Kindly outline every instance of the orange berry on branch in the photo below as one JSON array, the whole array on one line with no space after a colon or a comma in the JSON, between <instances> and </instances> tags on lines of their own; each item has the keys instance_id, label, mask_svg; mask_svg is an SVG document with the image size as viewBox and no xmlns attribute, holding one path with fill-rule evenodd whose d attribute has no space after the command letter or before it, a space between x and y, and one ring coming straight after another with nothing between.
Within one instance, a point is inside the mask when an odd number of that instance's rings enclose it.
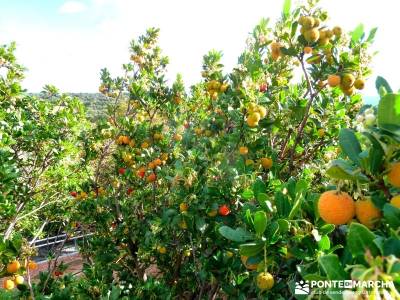
<instances>
[{"instance_id":1,"label":"orange berry on branch","mask_svg":"<svg viewBox=\"0 0 400 300\"><path fill-rule=\"evenodd\" d=\"M344 192L342 192L335 190L322 193L319 199L318 204L318 211L320 216L325 222L330 223L336 225L342 225L348 223L355 215L355 205L354 201L350 195Z\"/></svg>"}]
</instances>

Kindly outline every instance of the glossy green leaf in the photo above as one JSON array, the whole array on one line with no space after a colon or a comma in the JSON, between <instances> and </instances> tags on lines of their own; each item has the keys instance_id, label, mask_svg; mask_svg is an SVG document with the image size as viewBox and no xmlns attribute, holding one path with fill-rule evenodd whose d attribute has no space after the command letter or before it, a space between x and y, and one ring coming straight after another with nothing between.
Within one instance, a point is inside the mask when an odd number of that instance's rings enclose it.
<instances>
[{"instance_id":1,"label":"glossy green leaf","mask_svg":"<svg viewBox=\"0 0 400 300\"><path fill-rule=\"evenodd\" d=\"M377 247L374 242L374 240L376 237L367 227L361 224L353 222L350 226L346 239L348 248L351 253L354 257L365 254L368 249L373 255L377 255L379 251Z\"/></svg>"},{"instance_id":2,"label":"glossy green leaf","mask_svg":"<svg viewBox=\"0 0 400 300\"><path fill-rule=\"evenodd\" d=\"M345 128L340 130L339 137L339 143L342 150L344 154L345 154L355 163L360 166L361 164L359 154L362 152L361 147L359 142L354 132L350 129Z\"/></svg>"},{"instance_id":3,"label":"glossy green leaf","mask_svg":"<svg viewBox=\"0 0 400 300\"><path fill-rule=\"evenodd\" d=\"M267 226L267 220L266 213L263 211L257 211L254 215L254 226L255 230L258 235L262 235L264 232Z\"/></svg>"},{"instance_id":4,"label":"glossy green leaf","mask_svg":"<svg viewBox=\"0 0 400 300\"><path fill-rule=\"evenodd\" d=\"M253 235L245 230L246 229L241 228L233 229L228 226L221 226L218 230L221 235L227 239L237 242L244 242L252 239Z\"/></svg>"}]
</instances>

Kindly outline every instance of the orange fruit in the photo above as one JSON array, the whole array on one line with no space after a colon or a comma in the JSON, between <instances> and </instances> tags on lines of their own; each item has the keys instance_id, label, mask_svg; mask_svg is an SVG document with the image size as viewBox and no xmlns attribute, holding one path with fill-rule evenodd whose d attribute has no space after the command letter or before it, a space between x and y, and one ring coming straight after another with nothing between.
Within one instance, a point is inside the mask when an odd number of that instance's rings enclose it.
<instances>
[{"instance_id":1,"label":"orange fruit","mask_svg":"<svg viewBox=\"0 0 400 300\"><path fill-rule=\"evenodd\" d=\"M265 158L261 158L261 165L264 167L262 168L269 169L272 167L273 163L272 159L267 157L263 157Z\"/></svg>"},{"instance_id":2,"label":"orange fruit","mask_svg":"<svg viewBox=\"0 0 400 300\"><path fill-rule=\"evenodd\" d=\"M154 182L157 178L157 177L155 173L150 173L152 174L148 175L147 179L146 177L147 182Z\"/></svg>"},{"instance_id":3,"label":"orange fruit","mask_svg":"<svg viewBox=\"0 0 400 300\"><path fill-rule=\"evenodd\" d=\"M318 204L318 209L320 217L326 222L336 225L340 225L348 223L355 215L355 205L354 201L350 195L344 192L342 192L335 190L322 193L319 199Z\"/></svg>"},{"instance_id":4,"label":"orange fruit","mask_svg":"<svg viewBox=\"0 0 400 300\"><path fill-rule=\"evenodd\" d=\"M166 247L162 246L158 246L157 249L157 251L161 254L165 254L167 251Z\"/></svg>"},{"instance_id":5,"label":"orange fruit","mask_svg":"<svg viewBox=\"0 0 400 300\"><path fill-rule=\"evenodd\" d=\"M381 211L377 208L375 206L370 199L366 199L368 200L360 200L355 203L355 206L356 216L360 223L371 229L372 228L374 227L375 223L376 220L381 218Z\"/></svg>"},{"instance_id":6,"label":"orange fruit","mask_svg":"<svg viewBox=\"0 0 400 300\"><path fill-rule=\"evenodd\" d=\"M15 260L11 262L7 265L7 272L10 273L16 273L18 271L20 267L20 263L16 260Z\"/></svg>"},{"instance_id":7,"label":"orange fruit","mask_svg":"<svg viewBox=\"0 0 400 300\"><path fill-rule=\"evenodd\" d=\"M341 81L341 80L340 76L332 74L328 76L328 85L331 87L335 87L339 85Z\"/></svg>"},{"instance_id":8,"label":"orange fruit","mask_svg":"<svg viewBox=\"0 0 400 300\"><path fill-rule=\"evenodd\" d=\"M305 46L303 50L305 54L311 54L313 50L312 47L308 46Z\"/></svg>"},{"instance_id":9,"label":"orange fruit","mask_svg":"<svg viewBox=\"0 0 400 300\"><path fill-rule=\"evenodd\" d=\"M239 152L241 155L245 155L248 154L248 148L244 146L240 146L242 147L239 147Z\"/></svg>"},{"instance_id":10,"label":"orange fruit","mask_svg":"<svg viewBox=\"0 0 400 300\"><path fill-rule=\"evenodd\" d=\"M15 283L10 279L8 279L4 281L3 284L3 288L7 290L11 290L15 288Z\"/></svg>"},{"instance_id":11,"label":"orange fruit","mask_svg":"<svg viewBox=\"0 0 400 300\"><path fill-rule=\"evenodd\" d=\"M184 203L181 203L179 207L180 207L180 212L186 212L188 209L188 204L183 202Z\"/></svg>"},{"instance_id":12,"label":"orange fruit","mask_svg":"<svg viewBox=\"0 0 400 300\"><path fill-rule=\"evenodd\" d=\"M156 166L160 166L162 164L162 160L158 158L156 158L153 162L154 165Z\"/></svg>"},{"instance_id":13,"label":"orange fruit","mask_svg":"<svg viewBox=\"0 0 400 300\"><path fill-rule=\"evenodd\" d=\"M395 196L391 199L390 204L400 209L400 195L396 195L398 196Z\"/></svg>"},{"instance_id":14,"label":"orange fruit","mask_svg":"<svg viewBox=\"0 0 400 300\"><path fill-rule=\"evenodd\" d=\"M390 170L388 174L388 180L391 185L397 188L400 188L400 162L395 162L397 163L392 164Z\"/></svg>"}]
</instances>

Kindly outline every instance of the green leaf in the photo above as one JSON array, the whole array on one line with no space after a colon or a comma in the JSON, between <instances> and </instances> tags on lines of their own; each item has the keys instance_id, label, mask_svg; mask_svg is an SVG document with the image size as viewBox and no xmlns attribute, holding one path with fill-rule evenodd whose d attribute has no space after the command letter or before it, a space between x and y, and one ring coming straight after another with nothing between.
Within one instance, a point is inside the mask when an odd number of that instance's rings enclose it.
<instances>
[{"instance_id":1,"label":"green leaf","mask_svg":"<svg viewBox=\"0 0 400 300\"><path fill-rule=\"evenodd\" d=\"M397 135L400 135L400 94L393 94L389 93L382 97L378 105L378 126L382 129L386 130Z\"/></svg>"},{"instance_id":2,"label":"green leaf","mask_svg":"<svg viewBox=\"0 0 400 300\"><path fill-rule=\"evenodd\" d=\"M376 33L378 28L376 27L371 29L367 39L366 41L368 42L372 42L375 37Z\"/></svg>"},{"instance_id":3,"label":"green leaf","mask_svg":"<svg viewBox=\"0 0 400 300\"><path fill-rule=\"evenodd\" d=\"M239 246L240 252L240 254L246 256L251 257L256 255L262 251L264 247L264 243L258 242L253 242L255 243L250 243L242 244Z\"/></svg>"},{"instance_id":4,"label":"green leaf","mask_svg":"<svg viewBox=\"0 0 400 300\"><path fill-rule=\"evenodd\" d=\"M359 142L355 135L355 133L350 129L345 128L340 130L339 137L339 141L341 148L346 155L355 163L360 166L361 166L361 162L359 156L362 150Z\"/></svg>"},{"instance_id":5,"label":"green leaf","mask_svg":"<svg viewBox=\"0 0 400 300\"><path fill-rule=\"evenodd\" d=\"M388 203L384 205L383 209L383 213L384 217L387 222L393 229L397 230L400 226L400 209Z\"/></svg>"},{"instance_id":6,"label":"green leaf","mask_svg":"<svg viewBox=\"0 0 400 300\"><path fill-rule=\"evenodd\" d=\"M279 230L279 226L277 222L272 222L274 223L270 223L267 227L267 230L265 234L265 237L271 242L275 242L275 236L278 232Z\"/></svg>"},{"instance_id":7,"label":"green leaf","mask_svg":"<svg viewBox=\"0 0 400 300\"><path fill-rule=\"evenodd\" d=\"M319 231L321 235L326 235L334 231L335 227L335 225L331 224L326 224L322 226L318 231Z\"/></svg>"},{"instance_id":8,"label":"green leaf","mask_svg":"<svg viewBox=\"0 0 400 300\"><path fill-rule=\"evenodd\" d=\"M289 231L290 226L289 222L285 219L278 219L277 222L279 226L279 230L281 233L285 233Z\"/></svg>"},{"instance_id":9,"label":"green leaf","mask_svg":"<svg viewBox=\"0 0 400 300\"><path fill-rule=\"evenodd\" d=\"M360 169L356 168L355 168L346 161L342 160L333 160L328 168L327 172L325 173L332 178L346 180L358 181L362 183L368 182L369 181L367 177L363 174L361 173Z\"/></svg>"},{"instance_id":10,"label":"green leaf","mask_svg":"<svg viewBox=\"0 0 400 300\"><path fill-rule=\"evenodd\" d=\"M319 264L326 274L329 280L346 280L350 277L344 270L342 265L340 263L338 256L334 254L328 254L318 258L318 262ZM335 300L342 300L342 294L341 296L342 289L338 287L332 287L327 289L327 294L330 299Z\"/></svg>"},{"instance_id":11,"label":"green leaf","mask_svg":"<svg viewBox=\"0 0 400 300\"><path fill-rule=\"evenodd\" d=\"M203 233L207 227L207 223L206 223L204 218L202 217L197 217L195 221L196 229Z\"/></svg>"},{"instance_id":12,"label":"green leaf","mask_svg":"<svg viewBox=\"0 0 400 300\"><path fill-rule=\"evenodd\" d=\"M286 0L284 1L283 10L283 15L286 19L289 16L291 8L291 0Z\"/></svg>"},{"instance_id":13,"label":"green leaf","mask_svg":"<svg viewBox=\"0 0 400 300\"><path fill-rule=\"evenodd\" d=\"M351 38L353 42L356 42L360 40L364 33L364 26L363 24L359 24L354 30L351 34Z\"/></svg>"},{"instance_id":14,"label":"green leaf","mask_svg":"<svg viewBox=\"0 0 400 300\"><path fill-rule=\"evenodd\" d=\"M287 217L289 214L291 210L291 206L286 196L281 192L276 192L275 195L275 203L277 210L277 214L281 217Z\"/></svg>"},{"instance_id":15,"label":"green leaf","mask_svg":"<svg viewBox=\"0 0 400 300\"><path fill-rule=\"evenodd\" d=\"M318 258L318 262L326 274L329 280L345 280L349 278L348 274L344 271L343 267L340 263L338 256L334 254L327 254L329 255L325 255Z\"/></svg>"},{"instance_id":16,"label":"green leaf","mask_svg":"<svg viewBox=\"0 0 400 300\"><path fill-rule=\"evenodd\" d=\"M382 94L380 92L381 88L384 88L385 92L385 94L388 93L393 93L393 91L390 86L388 82L383 77L379 76L378 75L375 82L375 86L377 90L378 94Z\"/></svg>"},{"instance_id":17,"label":"green leaf","mask_svg":"<svg viewBox=\"0 0 400 300\"><path fill-rule=\"evenodd\" d=\"M320 241L318 241L318 246L320 251L322 251L329 250L330 248L330 240L328 236L325 235L321 237Z\"/></svg>"},{"instance_id":18,"label":"green leaf","mask_svg":"<svg viewBox=\"0 0 400 300\"><path fill-rule=\"evenodd\" d=\"M248 189L247 189L243 191L241 196L246 200L249 200L253 198L254 196L254 194L252 190Z\"/></svg>"},{"instance_id":19,"label":"green leaf","mask_svg":"<svg viewBox=\"0 0 400 300\"><path fill-rule=\"evenodd\" d=\"M257 211L254 216L254 227L257 234L261 236L264 232L267 226L267 220L266 213L263 211Z\"/></svg>"},{"instance_id":20,"label":"green leaf","mask_svg":"<svg viewBox=\"0 0 400 300\"><path fill-rule=\"evenodd\" d=\"M400 240L393 237L391 237L384 242L383 249L383 255L385 256L394 255L398 257L400 257Z\"/></svg>"},{"instance_id":21,"label":"green leaf","mask_svg":"<svg viewBox=\"0 0 400 300\"><path fill-rule=\"evenodd\" d=\"M361 224L353 222L351 224L346 238L347 242L347 246L354 258L360 255L364 255L367 250L370 250L373 255L377 255L379 251L377 247L374 242L374 240L376 237L367 227Z\"/></svg>"},{"instance_id":22,"label":"green leaf","mask_svg":"<svg viewBox=\"0 0 400 300\"><path fill-rule=\"evenodd\" d=\"M369 139L372 144L372 146L369 151L369 170L372 174L377 175L381 168L383 163L385 153L380 143L373 135L368 132L363 132L363 136L364 135Z\"/></svg>"},{"instance_id":23,"label":"green leaf","mask_svg":"<svg viewBox=\"0 0 400 300\"><path fill-rule=\"evenodd\" d=\"M255 196L258 197L256 196L260 193L266 193L266 186L264 182L259 178L257 178L253 185L253 189L252 187Z\"/></svg>"},{"instance_id":24,"label":"green leaf","mask_svg":"<svg viewBox=\"0 0 400 300\"><path fill-rule=\"evenodd\" d=\"M233 229L228 226L221 226L218 230L221 235L227 239L237 242L244 242L249 240L253 238L252 234L246 231L245 229L241 228Z\"/></svg>"}]
</instances>

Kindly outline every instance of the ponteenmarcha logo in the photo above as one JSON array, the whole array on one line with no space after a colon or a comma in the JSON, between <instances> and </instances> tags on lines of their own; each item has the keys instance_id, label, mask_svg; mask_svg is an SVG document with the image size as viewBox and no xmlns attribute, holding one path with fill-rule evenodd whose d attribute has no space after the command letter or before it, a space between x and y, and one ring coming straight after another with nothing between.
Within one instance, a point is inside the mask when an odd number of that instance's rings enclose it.
<instances>
[{"instance_id":1,"label":"ponteenmarcha logo","mask_svg":"<svg viewBox=\"0 0 400 300\"><path fill-rule=\"evenodd\" d=\"M310 292L310 288L309 283L310 282L301 280L301 281L295 283L295 294L300 295L308 295Z\"/></svg>"}]
</instances>

